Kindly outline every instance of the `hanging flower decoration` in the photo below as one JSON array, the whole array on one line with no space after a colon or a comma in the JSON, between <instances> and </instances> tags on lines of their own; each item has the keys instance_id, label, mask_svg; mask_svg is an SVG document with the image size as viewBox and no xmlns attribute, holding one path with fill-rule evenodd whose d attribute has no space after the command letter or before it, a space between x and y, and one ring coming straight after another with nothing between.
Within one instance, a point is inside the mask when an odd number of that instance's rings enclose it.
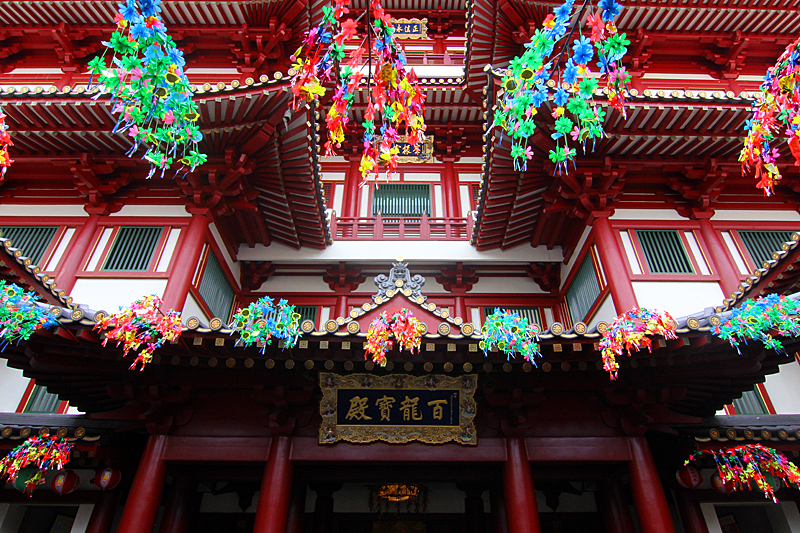
<instances>
[{"instance_id":1,"label":"hanging flower decoration","mask_svg":"<svg viewBox=\"0 0 800 533\"><path fill-rule=\"evenodd\" d=\"M487 356L489 350L496 346L501 351L510 359L520 353L529 362L537 367L536 358L541 356L539 349L539 327L535 324L530 324L527 318L521 317L518 313L507 310L496 308L493 314L487 317L481 331L483 338L479 345Z\"/></svg>"},{"instance_id":2,"label":"hanging flower decoration","mask_svg":"<svg viewBox=\"0 0 800 533\"><path fill-rule=\"evenodd\" d=\"M372 321L367 332L367 343L365 353L365 360L371 358L374 363L385 366L387 362L386 355L393 346L392 336L396 339L400 350L408 349L412 354L419 351L422 335L426 327L407 309L396 310L389 316L385 311Z\"/></svg>"},{"instance_id":3,"label":"hanging flower decoration","mask_svg":"<svg viewBox=\"0 0 800 533\"><path fill-rule=\"evenodd\" d=\"M587 141L592 140L592 150L597 139L605 137L603 126L607 114L594 100L593 95L602 83L609 98L609 103L625 116L625 96L630 75L620 63L630 43L625 33L619 33L613 21L623 7L614 0L600 0L597 11L590 13L586 22L592 31L590 37L581 35L570 45L569 41L578 25L582 24L585 2L557 57L553 57L556 46L564 37L573 14L573 0L566 0L554 13L547 16L542 27L535 32L523 55L512 60L502 81L504 92L499 109L494 113L493 127L501 127L511 138L511 152L516 170L525 170L534 153L529 143L536 128L535 117L544 103L552 98L556 104L551 116L555 121L551 137L557 145L548 155L558 171L568 173L569 162L574 162L577 144L582 145L585 154ZM601 77L591 77L590 63L596 57ZM548 82L554 82L555 91L549 88ZM561 58L566 58L565 65L561 68Z\"/></svg>"},{"instance_id":4,"label":"hanging flower decoration","mask_svg":"<svg viewBox=\"0 0 800 533\"><path fill-rule=\"evenodd\" d=\"M8 344L22 340L27 340L35 331L44 327L52 327L57 325L55 319L48 313L46 309L38 304L38 296L32 292L25 292L18 286L14 284L7 285L5 280L0 280L0 348L4 349Z\"/></svg>"},{"instance_id":5,"label":"hanging flower decoration","mask_svg":"<svg viewBox=\"0 0 800 533\"><path fill-rule=\"evenodd\" d=\"M795 300L789 299L782 295L771 294L762 298L746 300L741 307L733 309L728 319L716 326L711 327L713 334L727 340L739 350L739 343L748 339L761 341L766 347L779 351L783 350L783 344L771 334L774 330L779 336L800 336L800 304Z\"/></svg>"},{"instance_id":6,"label":"hanging flower decoration","mask_svg":"<svg viewBox=\"0 0 800 533\"><path fill-rule=\"evenodd\" d=\"M709 455L714 458L719 475L723 483L731 483L734 490L743 490L746 484L748 490L752 490L752 483L768 497L777 502L774 492L775 488L765 476L770 475L779 480L787 487L791 484L800 485L800 470L782 454L771 448L767 448L760 444L748 444L731 448L719 450L697 451L686 460L685 464L698 460L704 456Z\"/></svg>"},{"instance_id":7,"label":"hanging flower decoration","mask_svg":"<svg viewBox=\"0 0 800 533\"><path fill-rule=\"evenodd\" d=\"M8 150L8 148L14 145L8 131L8 127L5 122L6 115L3 112L2 106L0 106L0 182L3 181L6 171L13 161L10 157Z\"/></svg>"},{"instance_id":8,"label":"hanging flower decoration","mask_svg":"<svg viewBox=\"0 0 800 533\"><path fill-rule=\"evenodd\" d=\"M30 438L9 452L7 456L0 461L0 478L13 483L22 469L31 467L35 469L34 474L25 481L25 492L31 495L36 486L45 482L45 475L48 470L61 470L68 463L72 446L66 439L53 435L44 434L40 436Z\"/></svg>"},{"instance_id":9,"label":"hanging flower decoration","mask_svg":"<svg viewBox=\"0 0 800 533\"><path fill-rule=\"evenodd\" d=\"M280 299L276 305L271 297L263 297L246 308L240 308L236 313L230 326L232 333L239 332L239 338L236 342L237 345L248 346L262 342L262 354L267 344L271 344L273 337L284 342L285 348L292 348L301 334L299 327L300 314L295 311L295 305L290 305L286 299Z\"/></svg>"},{"instance_id":10,"label":"hanging flower decoration","mask_svg":"<svg viewBox=\"0 0 800 533\"><path fill-rule=\"evenodd\" d=\"M111 329L105 335L103 346L110 340L117 341L117 346L123 343L123 357L127 356L129 352L139 353L129 369L134 369L141 363L140 371L144 369L145 364L152 362L152 353L168 341L176 341L181 335L182 329L180 313L170 309L166 314L159 309L163 302L157 295L150 295L137 300L128 307L124 308L120 307L120 312L99 319L93 329L101 331Z\"/></svg>"},{"instance_id":11,"label":"hanging flower decoration","mask_svg":"<svg viewBox=\"0 0 800 533\"><path fill-rule=\"evenodd\" d=\"M204 138L197 125L199 115L198 107L192 99L193 90L183 70L185 63L182 53L166 33L166 27L161 16L161 0L127 0L119 4L120 12L113 17L118 26L108 42L102 42L107 48L101 57L97 57L89 62L92 77L103 90L94 97L111 92L113 113L120 113L113 132L126 134L133 139L133 145L126 155L132 156L143 143L147 148L143 158L151 164L150 177L160 168L162 178L165 171L177 163L192 170L207 161L206 155L198 151L197 143ZM105 57L110 49L112 53L111 63L107 63Z\"/></svg>"},{"instance_id":12,"label":"hanging flower decoration","mask_svg":"<svg viewBox=\"0 0 800 533\"><path fill-rule=\"evenodd\" d=\"M754 166L755 177L758 181L756 187L764 190L767 197L773 193L773 187L782 177L776 163L781 154L775 144L784 137L795 160L795 166L800 166L800 86L795 79L800 68L800 38L787 47L774 66L769 68L760 89L761 93L752 104L751 117L744 122L747 133L739 159L742 164L743 175L747 175Z\"/></svg>"},{"instance_id":13,"label":"hanging flower decoration","mask_svg":"<svg viewBox=\"0 0 800 533\"><path fill-rule=\"evenodd\" d=\"M638 352L643 346L652 352L652 342L649 336L660 335L668 339L677 339L675 331L676 323L672 316L666 312L641 308L634 308L615 319L613 323L604 334L600 344L603 360L604 370L608 371L612 380L617 379L619 367L615 356L621 356L624 350L630 358L632 349Z\"/></svg>"},{"instance_id":14,"label":"hanging flower decoration","mask_svg":"<svg viewBox=\"0 0 800 533\"><path fill-rule=\"evenodd\" d=\"M345 58L344 42L357 37L357 19L342 19L349 11L350 0L334 0L334 4L323 8L323 19L319 25L307 32L303 45L294 55L292 87L294 109L298 109L303 101L318 100L327 93L323 83L333 82L336 87L333 96L333 102L326 116L328 138L325 144L325 155L335 155L335 149L341 146L350 121L350 110L366 71L366 93L367 99L364 121L363 151L360 166L362 185L371 178L377 181L381 165L385 167L388 181L398 166L398 148L394 145L405 134L404 141L415 147L425 139L424 105L425 95L420 89L413 69L408 68L402 47L394 37L395 30L389 14L385 12L379 0L371 0L363 16L367 18L367 36L348 56L344 67L340 64Z\"/></svg>"}]
</instances>

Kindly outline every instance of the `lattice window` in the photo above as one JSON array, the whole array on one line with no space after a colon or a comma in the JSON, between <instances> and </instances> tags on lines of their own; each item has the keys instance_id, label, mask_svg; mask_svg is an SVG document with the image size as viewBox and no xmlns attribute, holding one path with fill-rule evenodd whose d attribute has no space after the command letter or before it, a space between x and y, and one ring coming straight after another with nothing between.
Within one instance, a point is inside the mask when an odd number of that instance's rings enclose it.
<instances>
[{"instance_id":1,"label":"lattice window","mask_svg":"<svg viewBox=\"0 0 800 533\"><path fill-rule=\"evenodd\" d=\"M541 330L542 324L540 311L538 307L514 307L492 306L486 306L484 309L484 318L494 313L496 308L499 307L504 310L515 312L524 318L528 319L529 323L538 325Z\"/></svg>"},{"instance_id":2,"label":"lattice window","mask_svg":"<svg viewBox=\"0 0 800 533\"><path fill-rule=\"evenodd\" d=\"M582 262L566 293L566 301L570 316L573 324L584 320L602 292L597 273L593 262L591 253L589 253Z\"/></svg>"},{"instance_id":3,"label":"lattice window","mask_svg":"<svg viewBox=\"0 0 800 533\"><path fill-rule=\"evenodd\" d=\"M743 415L754 415L769 414L767 407L759 391L757 390L750 391L746 391L742 394L742 398L733 400L733 405L736 411L736 414Z\"/></svg>"},{"instance_id":4,"label":"lattice window","mask_svg":"<svg viewBox=\"0 0 800 533\"><path fill-rule=\"evenodd\" d=\"M373 206L372 213L374 217L379 213L384 217L415 217L424 214L431 215L431 192L429 184L383 184L373 192Z\"/></svg>"},{"instance_id":5,"label":"lattice window","mask_svg":"<svg viewBox=\"0 0 800 533\"><path fill-rule=\"evenodd\" d=\"M43 413L52 414L57 413L61 401L57 395L48 392L46 387L35 385L23 410L24 413Z\"/></svg>"},{"instance_id":6,"label":"lattice window","mask_svg":"<svg viewBox=\"0 0 800 533\"><path fill-rule=\"evenodd\" d=\"M208 258L206 264L198 289L199 293L214 316L226 320L230 317L235 297L235 291L231 286L221 264L213 252L209 252Z\"/></svg>"},{"instance_id":7,"label":"lattice window","mask_svg":"<svg viewBox=\"0 0 800 533\"><path fill-rule=\"evenodd\" d=\"M774 252L781 250L783 244L792 240L793 231L751 231L739 230L738 233L756 267L760 268L764 262L771 260Z\"/></svg>"},{"instance_id":8,"label":"lattice window","mask_svg":"<svg viewBox=\"0 0 800 533\"><path fill-rule=\"evenodd\" d=\"M688 255L677 230L636 230L636 235L642 248L650 274L694 274L694 270Z\"/></svg>"},{"instance_id":9,"label":"lattice window","mask_svg":"<svg viewBox=\"0 0 800 533\"><path fill-rule=\"evenodd\" d=\"M474 209L477 209L480 201L480 195L481 189L480 184L476 183L472 183L471 188L472 198Z\"/></svg>"},{"instance_id":10,"label":"lattice window","mask_svg":"<svg viewBox=\"0 0 800 533\"><path fill-rule=\"evenodd\" d=\"M102 270L107 271L147 271L150 264L163 230L162 227L129 226L131 227L120 227Z\"/></svg>"},{"instance_id":11,"label":"lattice window","mask_svg":"<svg viewBox=\"0 0 800 533\"><path fill-rule=\"evenodd\" d=\"M22 250L24 256L30 258L33 264L38 265L41 260L44 253L52 241L57 231L58 227L48 226L2 226L0 229L3 237L11 240L13 247Z\"/></svg>"},{"instance_id":12,"label":"lattice window","mask_svg":"<svg viewBox=\"0 0 800 533\"><path fill-rule=\"evenodd\" d=\"M316 325L317 316L318 310L318 306L314 305L304 306L299 305L295 307L296 312L301 315L300 321L301 325L305 320L311 320Z\"/></svg>"},{"instance_id":13,"label":"lattice window","mask_svg":"<svg viewBox=\"0 0 800 533\"><path fill-rule=\"evenodd\" d=\"M332 206L333 183L322 183L323 201L326 207Z\"/></svg>"}]
</instances>

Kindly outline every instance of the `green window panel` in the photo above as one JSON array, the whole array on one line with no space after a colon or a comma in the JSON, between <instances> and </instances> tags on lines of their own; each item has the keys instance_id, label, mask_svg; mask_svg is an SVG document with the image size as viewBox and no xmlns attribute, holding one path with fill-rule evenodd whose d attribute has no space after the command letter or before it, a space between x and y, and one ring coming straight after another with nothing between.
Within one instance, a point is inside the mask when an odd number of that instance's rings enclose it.
<instances>
[{"instance_id":1,"label":"green window panel","mask_svg":"<svg viewBox=\"0 0 800 533\"><path fill-rule=\"evenodd\" d=\"M754 263L759 269L765 261L772 260L773 253L782 249L783 244L792 240L793 231L751 231L739 230L738 233Z\"/></svg>"},{"instance_id":2,"label":"green window panel","mask_svg":"<svg viewBox=\"0 0 800 533\"><path fill-rule=\"evenodd\" d=\"M587 254L572 282L566 294L566 300L569 313L573 324L584 320L599 296L602 292L592 259L591 254Z\"/></svg>"},{"instance_id":3,"label":"green window panel","mask_svg":"<svg viewBox=\"0 0 800 533\"><path fill-rule=\"evenodd\" d=\"M206 264L205 269L198 288L199 293L214 316L227 321L230 316L235 297L235 291L231 286L217 257L210 251Z\"/></svg>"},{"instance_id":4,"label":"green window panel","mask_svg":"<svg viewBox=\"0 0 800 533\"><path fill-rule=\"evenodd\" d=\"M384 184L374 190L373 197L372 215L377 216L379 212L383 217L418 217L424 214L431 216L431 192L429 184L407 184Z\"/></svg>"},{"instance_id":5,"label":"green window panel","mask_svg":"<svg viewBox=\"0 0 800 533\"><path fill-rule=\"evenodd\" d=\"M310 320L316 324L318 308L316 305L304 306L299 305L295 307L296 312L301 315L300 321L301 325L305 320Z\"/></svg>"},{"instance_id":6,"label":"green window panel","mask_svg":"<svg viewBox=\"0 0 800 533\"><path fill-rule=\"evenodd\" d=\"M694 270L677 230L636 230L636 234L643 250L650 274L694 274Z\"/></svg>"},{"instance_id":7,"label":"green window panel","mask_svg":"<svg viewBox=\"0 0 800 533\"><path fill-rule=\"evenodd\" d=\"M47 388L39 385L34 385L33 390L23 410L24 413L43 413L52 414L56 413L60 404L60 400L58 396L47 391Z\"/></svg>"},{"instance_id":8,"label":"green window panel","mask_svg":"<svg viewBox=\"0 0 800 533\"><path fill-rule=\"evenodd\" d=\"M130 227L120 227L102 270L107 271L147 271L164 227L154 227L132 226Z\"/></svg>"},{"instance_id":9,"label":"green window panel","mask_svg":"<svg viewBox=\"0 0 800 533\"><path fill-rule=\"evenodd\" d=\"M38 265L41 260L44 253L52 241L57 231L58 227L46 226L1 226L0 231L3 237L11 240L13 247L22 250L24 256L29 258L33 264Z\"/></svg>"},{"instance_id":10,"label":"green window panel","mask_svg":"<svg viewBox=\"0 0 800 533\"><path fill-rule=\"evenodd\" d=\"M515 312L520 315L520 317L528 319L529 323L538 325L541 331L542 324L540 311L538 307L514 307L492 306L484 307L484 317L487 317L494 313L496 308L499 307L504 310Z\"/></svg>"},{"instance_id":11,"label":"green window panel","mask_svg":"<svg viewBox=\"0 0 800 533\"><path fill-rule=\"evenodd\" d=\"M736 411L736 414L745 415L755 415L768 414L768 410L764 401L759 391L755 390L744 392L741 399L737 399L733 400L733 405Z\"/></svg>"}]
</instances>

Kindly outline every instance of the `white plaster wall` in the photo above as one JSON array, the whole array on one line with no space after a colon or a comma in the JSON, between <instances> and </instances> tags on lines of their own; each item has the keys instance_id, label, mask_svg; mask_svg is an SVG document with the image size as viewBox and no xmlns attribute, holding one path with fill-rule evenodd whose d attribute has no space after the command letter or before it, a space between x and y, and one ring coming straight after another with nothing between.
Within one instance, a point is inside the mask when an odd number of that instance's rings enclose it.
<instances>
[{"instance_id":1,"label":"white plaster wall","mask_svg":"<svg viewBox=\"0 0 800 533\"><path fill-rule=\"evenodd\" d=\"M777 414L800 414L800 388L797 387L800 382L800 365L795 361L779 366L779 373L767 376L765 384L769 397L773 404Z\"/></svg>"},{"instance_id":2,"label":"white plaster wall","mask_svg":"<svg viewBox=\"0 0 800 533\"><path fill-rule=\"evenodd\" d=\"M707 307L720 305L724 297L718 282L696 282L636 281L632 283L639 306L667 311L676 318L701 312Z\"/></svg>"},{"instance_id":3,"label":"white plaster wall","mask_svg":"<svg viewBox=\"0 0 800 533\"><path fill-rule=\"evenodd\" d=\"M209 317L202 309L192 294L189 293L182 309L182 320L185 324L187 319L194 316L199 318L202 320L207 320L214 317Z\"/></svg>"},{"instance_id":4,"label":"white plaster wall","mask_svg":"<svg viewBox=\"0 0 800 533\"><path fill-rule=\"evenodd\" d=\"M263 283L256 292L265 292L270 295L280 294L290 292L328 293L332 292L327 283L324 282L320 276L273 276Z\"/></svg>"},{"instance_id":5,"label":"white plaster wall","mask_svg":"<svg viewBox=\"0 0 800 533\"><path fill-rule=\"evenodd\" d=\"M210 230L218 247L222 253L223 258L236 281L235 287L239 289L240 271L240 267L239 263L234 261L232 257L228 253L223 240L215 224L211 222L210 226Z\"/></svg>"},{"instance_id":6,"label":"white plaster wall","mask_svg":"<svg viewBox=\"0 0 800 533\"><path fill-rule=\"evenodd\" d=\"M171 228L168 235L167 239L157 265L156 270L158 272L165 272L167 271L176 247L182 228Z\"/></svg>"},{"instance_id":7,"label":"white plaster wall","mask_svg":"<svg viewBox=\"0 0 800 533\"><path fill-rule=\"evenodd\" d=\"M104 310L110 312L116 312L121 306L125 306L143 296L154 294L163 295L167 279L113 279L79 278L71 292L74 302L87 305L91 310Z\"/></svg>"},{"instance_id":8,"label":"white plaster wall","mask_svg":"<svg viewBox=\"0 0 800 533\"><path fill-rule=\"evenodd\" d=\"M55 271L68 246L71 239L75 232L75 228L67 228L61 237L56 247L56 248L47 264L43 269L48 272Z\"/></svg>"},{"instance_id":9,"label":"white plaster wall","mask_svg":"<svg viewBox=\"0 0 800 533\"><path fill-rule=\"evenodd\" d=\"M184 206L178 205L136 205L126 204L118 212L108 215L114 217L179 217L190 218L191 216L186 210Z\"/></svg>"},{"instance_id":10,"label":"white plaster wall","mask_svg":"<svg viewBox=\"0 0 800 533\"><path fill-rule=\"evenodd\" d=\"M712 218L715 221L776 221L780 222L795 221L800 222L800 213L791 210L771 211L745 210L717 210Z\"/></svg>"},{"instance_id":11,"label":"white plaster wall","mask_svg":"<svg viewBox=\"0 0 800 533\"><path fill-rule=\"evenodd\" d=\"M613 220L687 220L687 218L680 215L675 210L667 209L617 209L612 217L609 217Z\"/></svg>"},{"instance_id":12,"label":"white plaster wall","mask_svg":"<svg viewBox=\"0 0 800 533\"><path fill-rule=\"evenodd\" d=\"M480 294L519 294L521 297L529 294L549 294L541 290L541 287L530 278L526 277L503 278L495 277L489 277L485 278L480 278L467 295ZM428 280L426 278L426 285L422 292L435 292L427 289Z\"/></svg>"},{"instance_id":13,"label":"white plaster wall","mask_svg":"<svg viewBox=\"0 0 800 533\"><path fill-rule=\"evenodd\" d=\"M33 216L52 217L86 217L88 216L82 205L3 205L0 215L4 216L20 216L29 217Z\"/></svg>"},{"instance_id":14,"label":"white plaster wall","mask_svg":"<svg viewBox=\"0 0 800 533\"><path fill-rule=\"evenodd\" d=\"M615 306L611 294L609 293L604 300L587 326L592 327L602 321L610 324L618 315L615 309Z\"/></svg>"},{"instance_id":15,"label":"white plaster wall","mask_svg":"<svg viewBox=\"0 0 800 533\"><path fill-rule=\"evenodd\" d=\"M6 359L0 359L0 412L15 412L30 380L24 377L22 371L8 367Z\"/></svg>"}]
</instances>

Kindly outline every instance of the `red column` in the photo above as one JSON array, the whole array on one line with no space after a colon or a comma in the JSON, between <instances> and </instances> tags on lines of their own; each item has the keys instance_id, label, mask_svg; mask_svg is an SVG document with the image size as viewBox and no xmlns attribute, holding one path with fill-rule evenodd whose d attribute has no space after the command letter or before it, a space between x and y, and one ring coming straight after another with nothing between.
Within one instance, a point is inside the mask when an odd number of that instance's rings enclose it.
<instances>
[{"instance_id":1,"label":"red column","mask_svg":"<svg viewBox=\"0 0 800 533\"><path fill-rule=\"evenodd\" d=\"M287 523L286 533L303 533L306 501L306 489L304 481L303 483L293 483L292 495Z\"/></svg>"},{"instance_id":2,"label":"red column","mask_svg":"<svg viewBox=\"0 0 800 533\"><path fill-rule=\"evenodd\" d=\"M538 511L527 452L524 438L518 437L506 438L507 455L503 471L505 494L505 501L508 529L508 533L540 533L540 527Z\"/></svg>"},{"instance_id":3,"label":"red column","mask_svg":"<svg viewBox=\"0 0 800 533\"><path fill-rule=\"evenodd\" d=\"M490 493L491 503L492 533L508 533L508 524L503 492L501 486L496 486L491 489Z\"/></svg>"},{"instance_id":4,"label":"red column","mask_svg":"<svg viewBox=\"0 0 800 533\"><path fill-rule=\"evenodd\" d=\"M93 245L95 240L95 235L100 221L102 217L97 214L91 214L83 225L76 233L68 247L67 252L64 254L56 271L54 277L59 288L64 290L68 293L73 289L78 275L82 270L84 265L85 257Z\"/></svg>"},{"instance_id":5,"label":"red column","mask_svg":"<svg viewBox=\"0 0 800 533\"><path fill-rule=\"evenodd\" d=\"M272 440L268 459L260 491L253 533L285 533L287 525L292 481L292 465L290 460L291 438L287 436L275 436Z\"/></svg>"},{"instance_id":6,"label":"red column","mask_svg":"<svg viewBox=\"0 0 800 533\"><path fill-rule=\"evenodd\" d=\"M629 472L633 497L642 533L674 533L674 527L662 485L659 477L647 442L644 437L631 437L629 441L632 457L629 467Z\"/></svg>"},{"instance_id":7,"label":"red column","mask_svg":"<svg viewBox=\"0 0 800 533\"><path fill-rule=\"evenodd\" d=\"M164 309L182 310L189 292L197 266L201 256L206 239L206 233L211 219L207 218L208 209L194 211L190 224L184 231L180 246L174 252L172 262L172 270L163 295Z\"/></svg>"},{"instance_id":8,"label":"red column","mask_svg":"<svg viewBox=\"0 0 800 533\"><path fill-rule=\"evenodd\" d=\"M609 287L614 302L616 313L622 314L637 306L637 301L626 266L627 260L619 245L608 218L611 213L604 212L592 214L596 217L592 225L594 230L596 247Z\"/></svg>"},{"instance_id":9,"label":"red column","mask_svg":"<svg viewBox=\"0 0 800 533\"><path fill-rule=\"evenodd\" d=\"M596 494L598 508L603 512L604 520L607 533L635 533L635 530L629 507L624 494L620 480L616 479L612 479L600 484L600 489Z\"/></svg>"},{"instance_id":10,"label":"red column","mask_svg":"<svg viewBox=\"0 0 800 533\"><path fill-rule=\"evenodd\" d=\"M336 303L334 311L334 316L330 318L335 319L341 316L347 318L349 314L347 302L347 297L341 295L337 296Z\"/></svg>"},{"instance_id":11,"label":"red column","mask_svg":"<svg viewBox=\"0 0 800 533\"><path fill-rule=\"evenodd\" d=\"M92 511L85 533L109 533L113 522L120 496L120 490L102 491Z\"/></svg>"},{"instance_id":12,"label":"red column","mask_svg":"<svg viewBox=\"0 0 800 533\"><path fill-rule=\"evenodd\" d=\"M460 210L460 198L458 182L454 164L454 158L444 158L444 168L442 174L442 189L444 213L443 216L456 218L462 216ZM440 213L438 216L442 216Z\"/></svg>"},{"instance_id":13,"label":"red column","mask_svg":"<svg viewBox=\"0 0 800 533\"><path fill-rule=\"evenodd\" d=\"M696 497L688 490L680 490L675 493L685 532L688 533L709 533L708 527L706 521Z\"/></svg>"},{"instance_id":14,"label":"red column","mask_svg":"<svg viewBox=\"0 0 800 533\"><path fill-rule=\"evenodd\" d=\"M358 199L359 187L362 177L359 169L360 163L360 158L353 157L350 161L350 167L345 179L342 207L342 213L338 216L345 217L358 217Z\"/></svg>"},{"instance_id":15,"label":"red column","mask_svg":"<svg viewBox=\"0 0 800 533\"><path fill-rule=\"evenodd\" d=\"M152 533L160 505L166 477L167 471L166 463L163 459L163 453L166 446L167 439L166 435L150 435L143 453L125 505L117 533Z\"/></svg>"},{"instance_id":16,"label":"red column","mask_svg":"<svg viewBox=\"0 0 800 533\"><path fill-rule=\"evenodd\" d=\"M454 296L454 316L462 318L464 322L469 322L468 312L464 296Z\"/></svg>"},{"instance_id":17,"label":"red column","mask_svg":"<svg viewBox=\"0 0 800 533\"><path fill-rule=\"evenodd\" d=\"M738 291L741 281L739 272L727 247L724 243L721 236L714 228L709 218L715 213L712 211L693 211L692 216L699 221L700 229L700 234L706 246L716 272L720 277L720 285L726 298L730 297L731 293Z\"/></svg>"},{"instance_id":18,"label":"red column","mask_svg":"<svg viewBox=\"0 0 800 533\"><path fill-rule=\"evenodd\" d=\"M194 488L187 476L175 474L173 478L172 484L168 493L164 512L159 529L160 533L187 533L189 530L189 523L193 497Z\"/></svg>"}]
</instances>

